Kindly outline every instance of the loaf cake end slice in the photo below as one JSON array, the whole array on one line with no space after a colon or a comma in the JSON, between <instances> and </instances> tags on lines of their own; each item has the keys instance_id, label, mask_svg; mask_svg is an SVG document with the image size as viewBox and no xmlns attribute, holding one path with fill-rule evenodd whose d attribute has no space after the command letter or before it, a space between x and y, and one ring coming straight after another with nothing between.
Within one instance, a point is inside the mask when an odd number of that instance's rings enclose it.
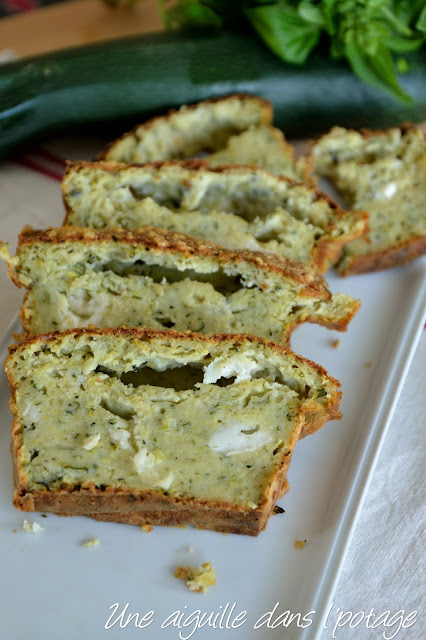
<instances>
[{"instance_id":1,"label":"loaf cake end slice","mask_svg":"<svg viewBox=\"0 0 426 640\"><path fill-rule=\"evenodd\" d=\"M215 98L191 105L183 105L180 109L169 111L166 115L158 116L138 126L111 143L99 154L99 159L118 162L143 164L149 162L193 157L205 151L214 152L225 147L231 137L253 127L271 124L273 115L271 103L259 97L247 94L231 94L231 95Z\"/></svg>"},{"instance_id":2,"label":"loaf cake end slice","mask_svg":"<svg viewBox=\"0 0 426 640\"><path fill-rule=\"evenodd\" d=\"M12 448L15 470L14 506L25 511L50 511L60 515L87 515L100 519L141 524L190 525L214 530L257 535L265 525L277 499L288 489L286 477L292 453L305 422L315 416L323 422L340 417L340 384L318 366L279 345L249 336L217 335L211 338L195 334L131 329L77 330L40 335L11 347L6 366L11 392Z\"/></svg>"},{"instance_id":3,"label":"loaf cake end slice","mask_svg":"<svg viewBox=\"0 0 426 640\"><path fill-rule=\"evenodd\" d=\"M422 129L409 125L399 127L378 131L363 130L357 131L336 127L317 141L312 148L312 157L318 173L331 179L344 196L349 206L362 209L368 212L370 230L368 234L346 245L337 269L343 275L373 271L407 263L422 254L426 253L426 140Z\"/></svg>"},{"instance_id":4,"label":"loaf cake end slice","mask_svg":"<svg viewBox=\"0 0 426 640\"><path fill-rule=\"evenodd\" d=\"M288 143L280 130L271 126L272 118L272 107L269 102L256 96L240 94L236 94L204 101L190 106L184 106L165 115L156 117L139 126L109 144L98 158L102 160L131 164L203 157L210 166L229 164L256 165L267 169L276 174L282 174L292 178L314 183L309 166L304 160L295 161L293 157L293 147Z\"/></svg>"}]
</instances>

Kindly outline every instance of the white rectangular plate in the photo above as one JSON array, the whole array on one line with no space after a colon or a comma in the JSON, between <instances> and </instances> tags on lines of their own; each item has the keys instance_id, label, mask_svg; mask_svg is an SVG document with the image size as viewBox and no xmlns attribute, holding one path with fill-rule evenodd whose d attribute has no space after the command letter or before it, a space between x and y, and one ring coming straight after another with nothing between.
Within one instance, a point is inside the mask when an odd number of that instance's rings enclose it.
<instances>
[{"instance_id":1,"label":"white rectangular plate","mask_svg":"<svg viewBox=\"0 0 426 640\"><path fill-rule=\"evenodd\" d=\"M265 532L255 538L186 529L157 528L147 534L138 527L96 522L84 517L64 518L21 513L12 508L12 467L9 452L10 433L9 392L4 372L0 381L1 448L0 453L0 545L2 561L1 637L13 640L27 639L62 640L116 638L194 638L204 640L218 637L256 639L312 640L320 633L325 613L374 464L421 330L425 305L426 263L424 258L404 268L343 279L333 275L328 278L332 291L342 290L362 299L362 308L345 335L307 324L293 334L293 349L323 365L342 382L344 420L329 424L316 434L298 443L289 472L291 490L280 503L286 512L272 517ZM216 568L217 586L206 595L192 594L172 574L177 565L198 565L209 560ZM124 629L118 622L106 631L105 626L115 603L120 604L115 619L129 602L123 626L129 614L138 613L140 619L152 610L151 625L137 629L134 618ZM212 616L222 628L196 627L197 611ZM41 534L26 533L21 528L25 517L46 527ZM3 340L2 360L19 324L15 323ZM277 627L255 626L258 620L276 607L270 620ZM285 629L285 612L300 613L299 624L297 618ZM98 547L86 548L81 544L94 537L101 541ZM165 626L166 619L178 610L174 620L182 626ZM295 539L308 541L303 549L295 549ZM331 344L337 337L342 341L336 350ZM245 610L244 618L234 619ZM233 621L236 628L226 629Z\"/></svg>"}]
</instances>

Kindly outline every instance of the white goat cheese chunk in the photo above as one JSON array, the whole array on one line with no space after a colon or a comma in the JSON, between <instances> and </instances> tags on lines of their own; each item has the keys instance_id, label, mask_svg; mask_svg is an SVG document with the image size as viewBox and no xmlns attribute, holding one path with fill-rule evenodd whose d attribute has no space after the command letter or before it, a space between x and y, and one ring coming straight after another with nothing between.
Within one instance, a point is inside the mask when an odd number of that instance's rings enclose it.
<instances>
[{"instance_id":1,"label":"white goat cheese chunk","mask_svg":"<svg viewBox=\"0 0 426 640\"><path fill-rule=\"evenodd\" d=\"M383 189L383 193L386 198L390 198L394 196L396 194L397 190L397 184L393 182L391 182Z\"/></svg>"},{"instance_id":2,"label":"white goat cheese chunk","mask_svg":"<svg viewBox=\"0 0 426 640\"><path fill-rule=\"evenodd\" d=\"M167 491L170 487L172 483L174 478L174 474L170 471L165 477L161 478L157 481L156 480L155 485Z\"/></svg>"},{"instance_id":3,"label":"white goat cheese chunk","mask_svg":"<svg viewBox=\"0 0 426 640\"><path fill-rule=\"evenodd\" d=\"M97 446L100 440L100 434L98 433L96 434L88 437L84 440L83 444L83 448L88 451L90 451L91 450Z\"/></svg>"},{"instance_id":4,"label":"white goat cheese chunk","mask_svg":"<svg viewBox=\"0 0 426 640\"><path fill-rule=\"evenodd\" d=\"M268 443L272 440L271 434L261 430L259 426L251 426L237 422L233 422L224 426L213 435L209 442L209 447L215 451L227 456L241 453L252 452Z\"/></svg>"},{"instance_id":5,"label":"white goat cheese chunk","mask_svg":"<svg viewBox=\"0 0 426 640\"><path fill-rule=\"evenodd\" d=\"M250 380L254 374L262 368L262 366L248 356L242 355L236 355L229 358L213 360L205 369L203 381L206 384L213 384L223 377L224 378L236 377L236 383L246 380Z\"/></svg>"},{"instance_id":6,"label":"white goat cheese chunk","mask_svg":"<svg viewBox=\"0 0 426 640\"><path fill-rule=\"evenodd\" d=\"M25 423L37 423L40 418L40 407L35 405L31 402L28 402L22 415Z\"/></svg>"},{"instance_id":7,"label":"white goat cheese chunk","mask_svg":"<svg viewBox=\"0 0 426 640\"><path fill-rule=\"evenodd\" d=\"M109 431L112 441L119 446L122 450L128 450L132 448L129 442L130 432L125 429L119 428L109 427Z\"/></svg>"},{"instance_id":8,"label":"white goat cheese chunk","mask_svg":"<svg viewBox=\"0 0 426 640\"><path fill-rule=\"evenodd\" d=\"M151 469L155 466L156 462L155 458L153 454L148 452L145 448L141 448L138 452L133 458L136 470L140 474L150 469Z\"/></svg>"}]
</instances>

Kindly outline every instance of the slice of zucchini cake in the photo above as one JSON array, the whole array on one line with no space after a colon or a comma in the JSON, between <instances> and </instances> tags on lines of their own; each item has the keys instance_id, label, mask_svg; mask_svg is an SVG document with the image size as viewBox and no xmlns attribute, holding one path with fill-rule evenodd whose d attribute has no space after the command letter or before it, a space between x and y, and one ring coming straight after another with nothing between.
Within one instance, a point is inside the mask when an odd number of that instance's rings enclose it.
<instances>
[{"instance_id":1,"label":"slice of zucchini cake","mask_svg":"<svg viewBox=\"0 0 426 640\"><path fill-rule=\"evenodd\" d=\"M24 511L50 511L60 515L86 515L100 519L136 524L185 525L256 536L266 524L277 498L288 490L286 476L290 460L307 416L321 418L322 423L341 417L339 384L320 367L277 344L250 336L217 335L210 338L196 334L123 328L119 329L80 329L41 335L11 347L6 366L11 391L12 431L12 451L15 469L14 505Z\"/></svg>"},{"instance_id":2,"label":"slice of zucchini cake","mask_svg":"<svg viewBox=\"0 0 426 640\"><path fill-rule=\"evenodd\" d=\"M342 275L379 270L408 262L426 252L426 137L420 128L407 125L402 127L379 131L362 130L358 132L337 127L317 141L312 150L313 161L319 174L329 177L346 198L349 206L368 211L370 219L370 233L346 246L338 268Z\"/></svg>"},{"instance_id":3,"label":"slice of zucchini cake","mask_svg":"<svg viewBox=\"0 0 426 640\"><path fill-rule=\"evenodd\" d=\"M99 159L130 164L144 164L148 162L164 161L197 157L202 154L210 166L232 163L259 166L278 174L283 174L296 179L312 182L309 168L303 159L296 162L293 157L293 148L286 140L282 132L271 126L273 113L271 103L253 95L235 94L202 102L189 106L184 106L163 116L156 117L137 127L109 144L107 148L99 155Z\"/></svg>"},{"instance_id":4,"label":"slice of zucchini cake","mask_svg":"<svg viewBox=\"0 0 426 640\"><path fill-rule=\"evenodd\" d=\"M17 285L28 288L20 314L24 330L29 334L92 325L100 327L144 326L156 329L173 328L179 331L192 330L210 335L218 332L249 333L278 341L287 341L293 328L299 323L307 321L319 323L333 329L344 330L359 308L359 301L345 294L331 294L323 277L300 263L276 256L245 251L230 251L183 234L170 232L155 228L143 228L139 232L115 231L99 231L69 226L45 231L36 231L26 227L20 235L17 255L13 258L7 257L11 277Z\"/></svg>"},{"instance_id":5,"label":"slice of zucchini cake","mask_svg":"<svg viewBox=\"0 0 426 640\"><path fill-rule=\"evenodd\" d=\"M100 162L94 163L84 162L70 163L62 183L64 201L67 212L65 224L101 229L121 227L134 230L146 224L190 234L231 249L247 249L278 254L317 267L323 272L338 260L344 245L366 232L368 224L364 212L345 212L326 195L314 189L281 176L276 176L260 168L235 166L210 169L201 161L172 161L141 166Z\"/></svg>"},{"instance_id":6,"label":"slice of zucchini cake","mask_svg":"<svg viewBox=\"0 0 426 640\"><path fill-rule=\"evenodd\" d=\"M142 164L160 160L182 159L195 156L204 151L214 152L224 148L231 137L253 127L272 124L273 114L272 106L270 102L259 97L247 94L233 94L223 97L210 99L190 106L184 105L179 110L171 110L165 115L155 117L110 143L100 155L100 159L118 162Z\"/></svg>"}]
</instances>

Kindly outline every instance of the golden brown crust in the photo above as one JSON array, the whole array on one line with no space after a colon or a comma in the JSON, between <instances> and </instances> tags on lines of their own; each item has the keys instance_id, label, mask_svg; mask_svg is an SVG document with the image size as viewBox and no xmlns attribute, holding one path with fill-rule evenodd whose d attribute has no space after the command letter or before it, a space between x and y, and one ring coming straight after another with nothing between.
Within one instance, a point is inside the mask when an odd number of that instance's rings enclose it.
<instances>
[{"instance_id":1,"label":"golden brown crust","mask_svg":"<svg viewBox=\"0 0 426 640\"><path fill-rule=\"evenodd\" d=\"M338 262L347 243L347 240L337 240L331 241L327 238L321 237L319 240L313 256L313 261L321 274L327 271L330 265L334 265ZM369 213L362 211L353 212L365 221L364 234L369 231L368 221L369 223Z\"/></svg>"},{"instance_id":2,"label":"golden brown crust","mask_svg":"<svg viewBox=\"0 0 426 640\"><path fill-rule=\"evenodd\" d=\"M261 530L265 528L269 517L261 518L257 513L248 515L244 518L236 517L234 512L216 513L213 520L210 516L206 519L206 514L201 514L188 510L186 518L182 512L181 518L177 519L167 512L163 512L159 511L154 514L144 513L127 515L123 514L86 514L87 516L99 521L111 522L139 526L149 525L156 526L178 526L180 527L189 525L199 529L207 529L224 533L232 533L242 535L258 536Z\"/></svg>"},{"instance_id":3,"label":"golden brown crust","mask_svg":"<svg viewBox=\"0 0 426 640\"><path fill-rule=\"evenodd\" d=\"M351 129L346 130L352 133L360 133L363 138L367 139L374 136L379 135L384 135L388 134L390 130L400 129L402 135L404 135L410 131L420 128L409 122L404 122L400 124L400 125L386 129L381 129L373 130L366 128L360 128L359 130Z\"/></svg>"},{"instance_id":4,"label":"golden brown crust","mask_svg":"<svg viewBox=\"0 0 426 640\"><path fill-rule=\"evenodd\" d=\"M12 282L19 288L20 288L25 285L23 285L23 284L17 275L13 265L9 262L7 266L8 274L8 275ZM20 312L21 313L22 311L22 307Z\"/></svg>"},{"instance_id":5,"label":"golden brown crust","mask_svg":"<svg viewBox=\"0 0 426 640\"><path fill-rule=\"evenodd\" d=\"M414 259L426 253L426 236L417 236L409 239L393 247L389 247L380 251L375 251L364 255L350 256L350 263L348 259L349 255L345 260L345 265L342 269L338 267L338 271L341 276L371 272L382 270L409 263Z\"/></svg>"},{"instance_id":6,"label":"golden brown crust","mask_svg":"<svg viewBox=\"0 0 426 640\"><path fill-rule=\"evenodd\" d=\"M342 332L347 330L347 328L352 320L358 312L361 306L361 301L355 299L350 312L348 310L346 316L338 321L327 320L322 316L318 316L312 315L289 326L281 335L281 342L291 350L290 342L293 331L301 324L308 322L312 324L318 324L328 329ZM22 322L25 332L27 330Z\"/></svg>"},{"instance_id":7,"label":"golden brown crust","mask_svg":"<svg viewBox=\"0 0 426 640\"><path fill-rule=\"evenodd\" d=\"M177 514L163 509L145 511L143 510L131 513L90 513L85 515L97 520L142 526L146 524L168 526L180 526L191 525L198 529L206 529L229 533L257 536L266 526L270 516L273 512L275 502L286 494L289 489L287 474L291 459L291 453L284 460L278 474L274 489L270 496L268 505L264 504L256 509L243 510L233 509L216 509L214 514L205 510L181 509Z\"/></svg>"},{"instance_id":8,"label":"golden brown crust","mask_svg":"<svg viewBox=\"0 0 426 640\"><path fill-rule=\"evenodd\" d=\"M21 341L27 336L31 334L31 325L30 320L27 316L25 312L27 301L30 294L29 290L25 292L23 303L19 311L18 316L21 322L22 327L25 335L18 340ZM12 278L14 282L16 282L15 278Z\"/></svg>"},{"instance_id":9,"label":"golden brown crust","mask_svg":"<svg viewBox=\"0 0 426 640\"><path fill-rule=\"evenodd\" d=\"M291 457L291 451L282 460L272 479L272 483L262 504L254 509L220 501L195 499L176 497L150 490L136 491L108 487L101 489L91 485L63 490L26 492L24 488L17 487L14 494L13 503L16 508L25 511L47 511L64 516L81 515L107 521L141 525L145 524L171 526L191 525L203 529L257 536L264 527L276 501L289 487L286 479Z\"/></svg>"},{"instance_id":10,"label":"golden brown crust","mask_svg":"<svg viewBox=\"0 0 426 640\"><path fill-rule=\"evenodd\" d=\"M260 124L271 124L273 117L273 110L272 103L265 99L250 94L240 93L234 93L223 96L218 96L199 102L189 105L185 105L187 111L195 110L202 104L213 104L222 101L238 99L246 101L250 101L258 103L262 114ZM160 121L166 122L174 115L178 113L180 109L170 109L166 114L154 117L143 123L138 125L118 138L112 141L99 153L98 158L100 160L106 159L110 150L125 138L131 136L136 137L138 132L149 130Z\"/></svg>"},{"instance_id":11,"label":"golden brown crust","mask_svg":"<svg viewBox=\"0 0 426 640\"><path fill-rule=\"evenodd\" d=\"M265 526L275 503L288 489L287 474L292 454L289 450L281 461L279 468L275 471L268 491L261 505L254 509L220 501L194 499L170 496L163 493L150 490L136 491L129 489L117 489L112 487L98 488L92 484L85 486L51 491L47 490L28 492L16 482L13 503L16 508L25 511L48 511L63 516L82 515L105 521L142 525L146 524L168 526L191 525L201 529L209 529L217 531L257 536ZM15 472L17 463L15 458Z\"/></svg>"},{"instance_id":12,"label":"golden brown crust","mask_svg":"<svg viewBox=\"0 0 426 640\"><path fill-rule=\"evenodd\" d=\"M131 513L121 512L109 512L105 513L99 512L82 511L77 500L69 503L69 508L59 513L54 495L50 505L46 500L31 497L31 501L22 504L18 501L14 501L14 507L24 511L45 511L52 512L59 516L86 516L96 520L142 526L148 524L154 526L193 526L198 529L207 529L224 533L232 533L246 535L257 536L265 527L270 514L256 510L242 514L232 509L220 509L200 510L194 505L189 505L187 509L178 511L156 509ZM31 508L27 507L31 504Z\"/></svg>"},{"instance_id":13,"label":"golden brown crust","mask_svg":"<svg viewBox=\"0 0 426 640\"><path fill-rule=\"evenodd\" d=\"M346 331L348 326L352 320L358 312L361 306L360 300L355 300L350 313L347 313L344 319L338 322L326 321L320 316L310 316L309 322L319 324L331 330Z\"/></svg>"},{"instance_id":14,"label":"golden brown crust","mask_svg":"<svg viewBox=\"0 0 426 640\"><path fill-rule=\"evenodd\" d=\"M426 132L420 127L409 122L404 122L399 125L385 129L378 129L374 130L366 128L355 129L351 128L345 128L345 131L351 133L359 133L365 139L379 135L387 135L392 130L400 130L402 135L404 135L413 130L421 130L426 138ZM313 156L313 150L317 143L324 137L328 136L334 127L330 131L318 135L308 142L307 157L307 162L313 167L315 167L315 162Z\"/></svg>"},{"instance_id":15,"label":"golden brown crust","mask_svg":"<svg viewBox=\"0 0 426 640\"><path fill-rule=\"evenodd\" d=\"M342 414L339 409L342 397L342 392L337 392L331 401L323 411L316 410L312 410L312 412L306 411L304 414L304 423L303 423L300 435L300 439L306 437L307 435L311 435L320 429L328 422L334 420L339 420L342 418Z\"/></svg>"},{"instance_id":16,"label":"golden brown crust","mask_svg":"<svg viewBox=\"0 0 426 640\"><path fill-rule=\"evenodd\" d=\"M120 243L146 247L155 252L166 253L179 253L186 257L191 256L201 256L216 260L222 265L232 262L236 264L248 263L263 271L270 271L293 280L303 285L303 293L310 296L327 299L331 299L331 294L323 277L319 274L300 262L277 255L246 250L229 250L194 237L178 232L173 232L150 226L144 227L135 232L120 229L99 231L80 227L67 226L54 229L42 230L35 230L26 225L19 235L18 249L26 245L34 243L58 243L71 242L98 243L115 241ZM10 276L16 284L16 275L10 272Z\"/></svg>"}]
</instances>

